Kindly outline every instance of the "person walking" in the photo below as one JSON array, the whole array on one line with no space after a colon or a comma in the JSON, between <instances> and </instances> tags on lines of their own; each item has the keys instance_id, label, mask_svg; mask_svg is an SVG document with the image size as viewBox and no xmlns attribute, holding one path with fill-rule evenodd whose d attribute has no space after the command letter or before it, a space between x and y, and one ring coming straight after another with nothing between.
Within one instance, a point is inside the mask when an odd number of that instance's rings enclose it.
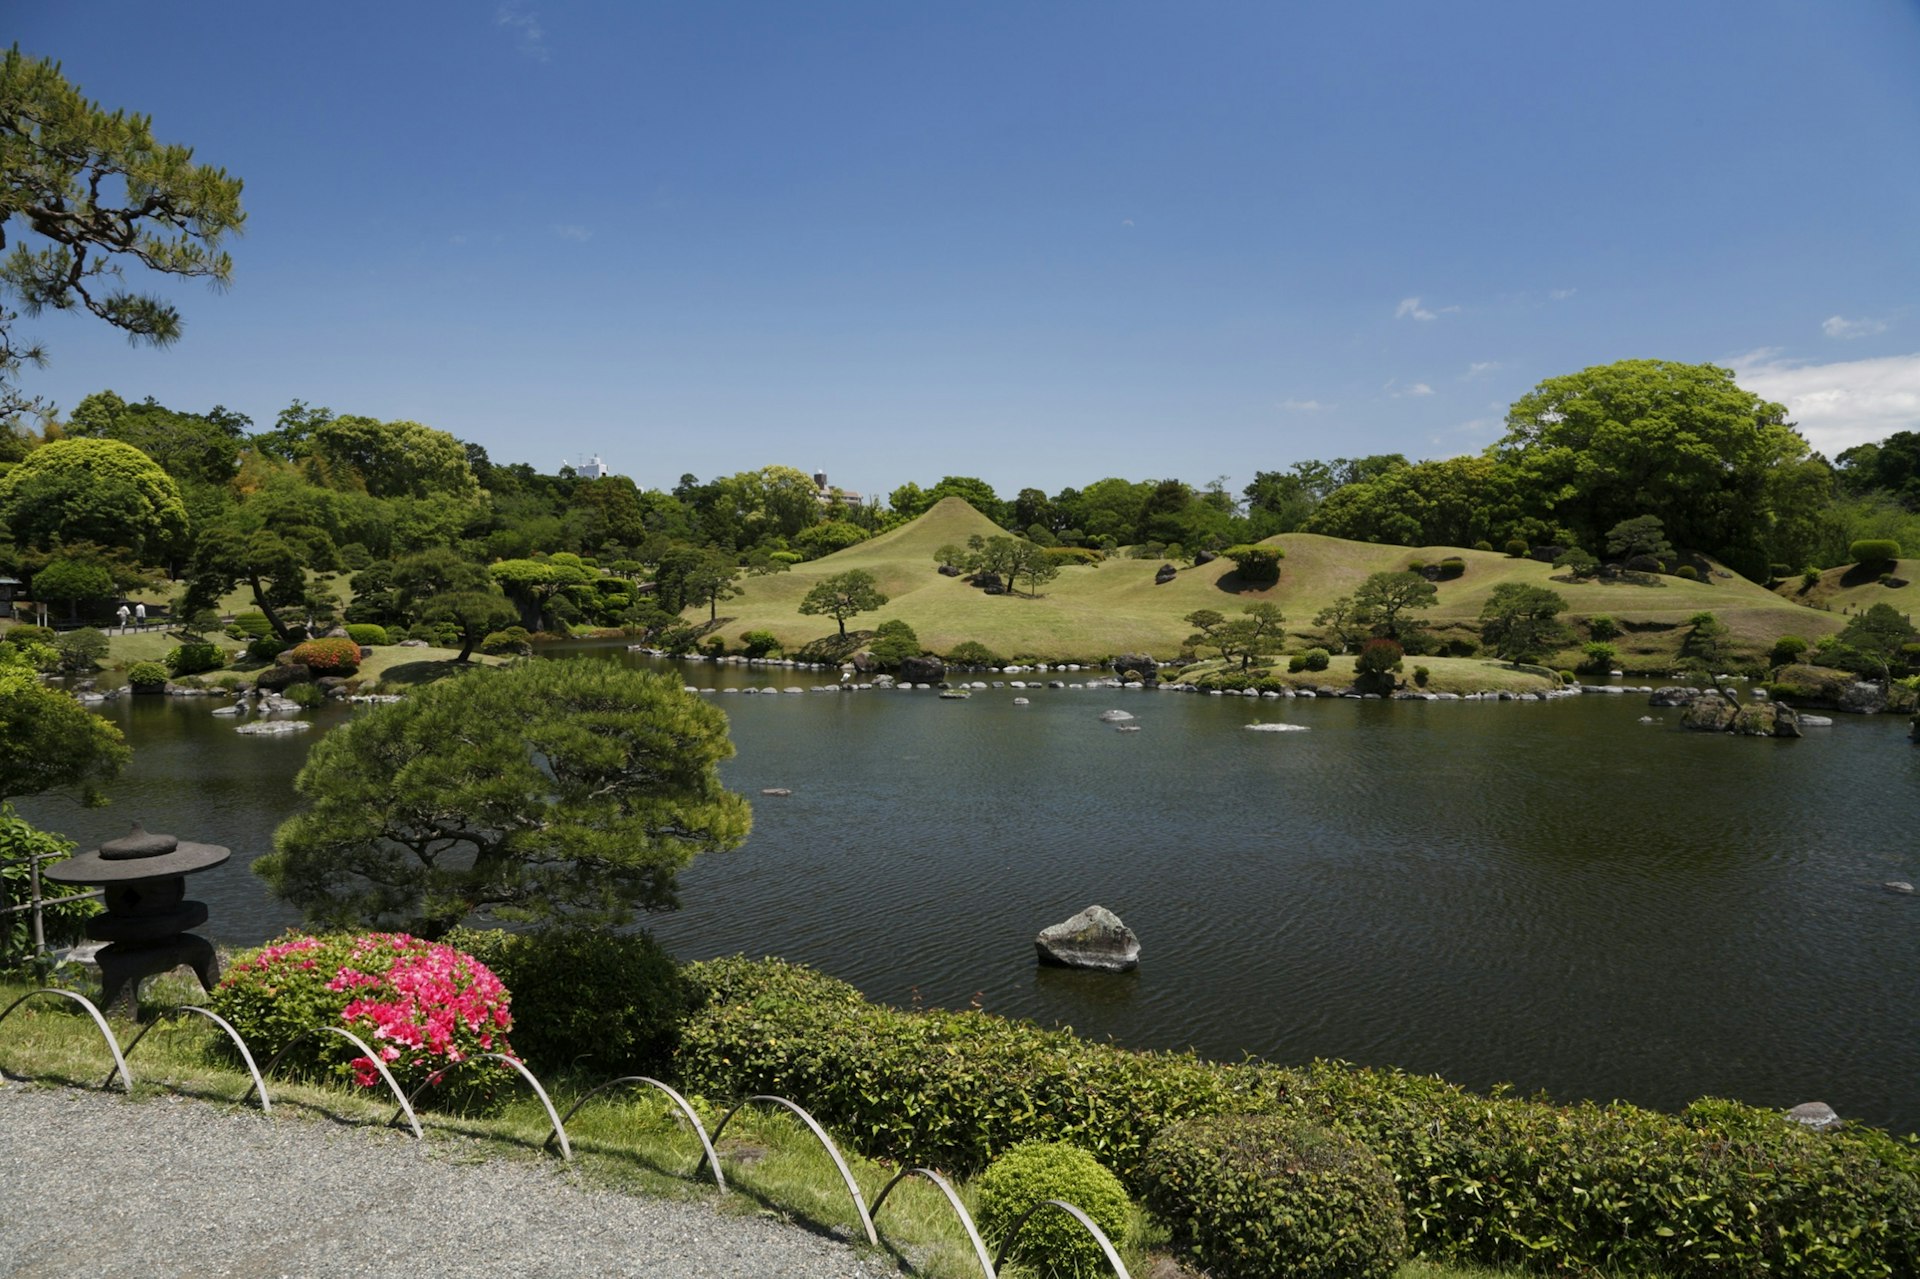
<instances>
[{"instance_id":1,"label":"person walking","mask_svg":"<svg viewBox=\"0 0 1920 1279\"><path fill-rule=\"evenodd\" d=\"M146 607L143 601L135 605L135 613L136 629L144 629L146 621Z\"/></svg>"},{"instance_id":2,"label":"person walking","mask_svg":"<svg viewBox=\"0 0 1920 1279\"><path fill-rule=\"evenodd\" d=\"M124 634L127 630L130 613L128 606L124 602L117 608L117 615L119 622L119 630Z\"/></svg>"}]
</instances>

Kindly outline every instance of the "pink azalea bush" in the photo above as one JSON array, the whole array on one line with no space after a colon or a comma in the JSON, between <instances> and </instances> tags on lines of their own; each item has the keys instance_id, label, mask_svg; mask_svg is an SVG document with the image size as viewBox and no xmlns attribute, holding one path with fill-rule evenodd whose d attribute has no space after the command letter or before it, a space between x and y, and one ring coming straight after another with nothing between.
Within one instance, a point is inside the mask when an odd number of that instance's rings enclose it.
<instances>
[{"instance_id":1,"label":"pink azalea bush","mask_svg":"<svg viewBox=\"0 0 1920 1279\"><path fill-rule=\"evenodd\" d=\"M310 1028L328 1024L351 1031L370 1047L408 1093L438 1074L441 1082L422 1101L468 1105L484 1100L506 1068L482 1054L513 1055L506 1036L512 1025L508 990L485 965L453 947L401 934L371 933L325 937L291 936L239 956L229 965L209 1004L239 1030L262 1065ZM292 1070L347 1080L362 1088L385 1088L373 1060L338 1035L313 1035L302 1041L286 1061Z\"/></svg>"}]
</instances>

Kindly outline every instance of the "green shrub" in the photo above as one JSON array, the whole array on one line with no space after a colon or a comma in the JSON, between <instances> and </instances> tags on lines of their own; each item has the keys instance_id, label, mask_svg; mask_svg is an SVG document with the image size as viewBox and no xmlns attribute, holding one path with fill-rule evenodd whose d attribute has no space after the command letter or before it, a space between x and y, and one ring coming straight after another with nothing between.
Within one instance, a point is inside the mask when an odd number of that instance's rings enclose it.
<instances>
[{"instance_id":1,"label":"green shrub","mask_svg":"<svg viewBox=\"0 0 1920 1279\"><path fill-rule=\"evenodd\" d=\"M270 662L279 654L292 646L288 643L272 636L249 639L244 653L249 660L257 662Z\"/></svg>"},{"instance_id":2,"label":"green shrub","mask_svg":"<svg viewBox=\"0 0 1920 1279\"><path fill-rule=\"evenodd\" d=\"M1472 549L1482 552L1492 552L1494 548L1491 542L1484 539L1475 542Z\"/></svg>"},{"instance_id":3,"label":"green shrub","mask_svg":"<svg viewBox=\"0 0 1920 1279\"><path fill-rule=\"evenodd\" d=\"M884 669L894 670L907 658L919 656L923 650L917 634L909 624L899 619L888 619L880 623L868 648L875 661Z\"/></svg>"},{"instance_id":4,"label":"green shrub","mask_svg":"<svg viewBox=\"0 0 1920 1279\"><path fill-rule=\"evenodd\" d=\"M1464 575L1467 566L1465 560L1460 557L1455 556L1443 558L1438 565L1441 578L1447 580L1455 579Z\"/></svg>"},{"instance_id":5,"label":"green shrub","mask_svg":"<svg viewBox=\"0 0 1920 1279\"><path fill-rule=\"evenodd\" d=\"M1902 545L1895 539L1860 539L1852 542L1849 547L1849 556L1854 563L1865 565L1888 563L1900 559Z\"/></svg>"},{"instance_id":6,"label":"green shrub","mask_svg":"<svg viewBox=\"0 0 1920 1279\"><path fill-rule=\"evenodd\" d=\"M1105 557L1098 549L1084 547L1056 546L1046 548L1047 557L1055 564L1064 567L1093 565L1102 562Z\"/></svg>"},{"instance_id":7,"label":"green shrub","mask_svg":"<svg viewBox=\"0 0 1920 1279\"><path fill-rule=\"evenodd\" d=\"M1593 641L1584 646L1582 660L1577 669L1599 674L1609 674L1618 655L1613 645L1599 641Z\"/></svg>"},{"instance_id":8,"label":"green shrub","mask_svg":"<svg viewBox=\"0 0 1920 1279\"><path fill-rule=\"evenodd\" d=\"M907 1012L867 1003L851 985L800 966L734 957L688 966L699 1006L683 1028L677 1069L685 1088L717 1098L766 1093L791 1097L867 1154L971 1175L1000 1153L1023 1141L1066 1141L1087 1149L1129 1180L1153 1134L1176 1117L1224 1110L1230 1101L1227 1070L1184 1054L1135 1053L977 1011Z\"/></svg>"},{"instance_id":9,"label":"green shrub","mask_svg":"<svg viewBox=\"0 0 1920 1279\"><path fill-rule=\"evenodd\" d=\"M1699 573L1692 565L1684 564L1675 569L1674 576L1689 581L1699 581Z\"/></svg>"},{"instance_id":10,"label":"green shrub","mask_svg":"<svg viewBox=\"0 0 1920 1279\"><path fill-rule=\"evenodd\" d=\"M1561 669L1556 672L1561 685L1571 685L1577 682L1577 676L1575 671L1570 669Z\"/></svg>"},{"instance_id":11,"label":"green shrub","mask_svg":"<svg viewBox=\"0 0 1920 1279\"><path fill-rule=\"evenodd\" d=\"M632 1073L669 1074L681 1026L691 1007L690 987L673 960L649 934L620 935L556 929L526 934L462 928L448 934L447 942L484 963L513 991L514 1046L540 1072L577 1070L599 1078Z\"/></svg>"},{"instance_id":12,"label":"green shrub","mask_svg":"<svg viewBox=\"0 0 1920 1279\"><path fill-rule=\"evenodd\" d=\"M744 633L741 640L745 654L750 657L758 658L780 649L779 639L770 632L763 629L758 629Z\"/></svg>"},{"instance_id":13,"label":"green shrub","mask_svg":"<svg viewBox=\"0 0 1920 1279\"><path fill-rule=\"evenodd\" d=\"M1769 564L1768 571L1769 582L1779 582L1793 575L1793 570L1790 564L1776 562Z\"/></svg>"},{"instance_id":14,"label":"green shrub","mask_svg":"<svg viewBox=\"0 0 1920 1279\"><path fill-rule=\"evenodd\" d=\"M1808 566L1802 570L1801 576L1803 590L1808 589L1818 584L1822 575L1821 570L1816 567Z\"/></svg>"},{"instance_id":15,"label":"green shrub","mask_svg":"<svg viewBox=\"0 0 1920 1279\"><path fill-rule=\"evenodd\" d=\"M533 636L528 634L525 626L510 626L503 631L494 631L480 642L480 651L498 657L519 653L531 652L533 648ZM692 648L699 638L689 633L687 648Z\"/></svg>"},{"instance_id":16,"label":"green shrub","mask_svg":"<svg viewBox=\"0 0 1920 1279\"><path fill-rule=\"evenodd\" d=\"M1778 667L1796 664L1802 660L1809 647L1808 641L1798 636L1784 635L1776 640L1769 653L1768 662L1769 667Z\"/></svg>"},{"instance_id":17,"label":"green shrub","mask_svg":"<svg viewBox=\"0 0 1920 1279\"><path fill-rule=\"evenodd\" d=\"M969 640L961 642L945 655L945 660L952 665L983 667L997 667L1006 664L1002 657L979 642Z\"/></svg>"},{"instance_id":18,"label":"green shrub","mask_svg":"<svg viewBox=\"0 0 1920 1279\"><path fill-rule=\"evenodd\" d=\"M1330 663L1331 655L1326 648L1319 647L1310 647L1300 655L1304 669L1308 671L1323 671L1327 669Z\"/></svg>"},{"instance_id":19,"label":"green shrub","mask_svg":"<svg viewBox=\"0 0 1920 1279\"><path fill-rule=\"evenodd\" d=\"M231 628L246 637L261 638L273 635L272 627L264 613L257 611L249 611L236 614Z\"/></svg>"},{"instance_id":20,"label":"green shrub","mask_svg":"<svg viewBox=\"0 0 1920 1279\"><path fill-rule=\"evenodd\" d=\"M257 1058L263 1061L300 1040L284 1062L296 1073L386 1091L371 1061L344 1038L332 1035L299 1036L309 1028L330 1025L347 1029L378 1050L401 1087L411 1092L438 1072L446 1072L441 1084L423 1096L426 1103L463 1109L486 1101L505 1078L505 1066L476 1058L486 1052L511 1053L506 1036L512 1025L508 991L488 968L452 947L399 934L373 933L322 937L292 935L233 959L208 1001L210 1008L234 1025Z\"/></svg>"},{"instance_id":21,"label":"green shrub","mask_svg":"<svg viewBox=\"0 0 1920 1279\"><path fill-rule=\"evenodd\" d=\"M28 624L21 624L13 627L0 636L0 644L9 644L23 646L31 644L54 645L58 638L58 633L51 628Z\"/></svg>"},{"instance_id":22,"label":"green shrub","mask_svg":"<svg viewBox=\"0 0 1920 1279\"><path fill-rule=\"evenodd\" d=\"M348 637L310 639L293 647L291 656L294 663L306 665L318 676L350 676L358 670L360 659L359 645Z\"/></svg>"},{"instance_id":23,"label":"green shrub","mask_svg":"<svg viewBox=\"0 0 1920 1279\"><path fill-rule=\"evenodd\" d=\"M392 642L385 627L377 624L369 623L350 623L346 627L349 636L357 645L368 646L385 646Z\"/></svg>"},{"instance_id":24,"label":"green shrub","mask_svg":"<svg viewBox=\"0 0 1920 1279\"><path fill-rule=\"evenodd\" d=\"M315 709L327 700L326 694L315 684L308 682L292 684L283 690L281 695L303 709Z\"/></svg>"},{"instance_id":25,"label":"green shrub","mask_svg":"<svg viewBox=\"0 0 1920 1279\"><path fill-rule=\"evenodd\" d=\"M1504 1096L1481 1097L1437 1079L1317 1062L1293 1081L1290 1103L1361 1140L1394 1169L1421 1255L1488 1265L1550 1270L1661 1274L1677 1279L1776 1274L1824 1277L1914 1273L1920 1230L1920 1148L1869 1129L1814 1134L1777 1113L1724 1102L1702 1102L1676 1117L1621 1104L1556 1106Z\"/></svg>"},{"instance_id":26,"label":"green shrub","mask_svg":"<svg viewBox=\"0 0 1920 1279\"><path fill-rule=\"evenodd\" d=\"M1508 540L1504 545L1504 549L1507 555L1514 558L1527 558L1530 553L1530 548L1524 539L1514 538Z\"/></svg>"},{"instance_id":27,"label":"green shrub","mask_svg":"<svg viewBox=\"0 0 1920 1279\"><path fill-rule=\"evenodd\" d=\"M1017 1145L995 1160L976 1181L977 1221L986 1240L998 1248L1029 1209L1049 1198L1074 1203L1115 1242L1123 1236L1132 1208L1122 1183L1090 1154L1070 1143L1031 1142ZM1028 1216L1009 1252L1009 1258L1030 1265L1039 1276L1075 1279L1108 1273L1108 1267L1097 1241L1080 1223L1058 1208L1044 1207Z\"/></svg>"},{"instance_id":28,"label":"green shrub","mask_svg":"<svg viewBox=\"0 0 1920 1279\"><path fill-rule=\"evenodd\" d=\"M165 686L168 680L168 670L161 664L149 661L135 662L127 671L128 682L137 692L146 692L157 691Z\"/></svg>"},{"instance_id":29,"label":"green shrub","mask_svg":"<svg viewBox=\"0 0 1920 1279\"><path fill-rule=\"evenodd\" d=\"M219 669L226 664L226 653L212 643L184 643L169 650L165 656L165 665L169 674L178 677Z\"/></svg>"},{"instance_id":30,"label":"green shrub","mask_svg":"<svg viewBox=\"0 0 1920 1279\"><path fill-rule=\"evenodd\" d=\"M1424 688L1428 685L1431 675L1429 668L1423 665L1416 665L1413 670L1413 681L1419 687Z\"/></svg>"},{"instance_id":31,"label":"green shrub","mask_svg":"<svg viewBox=\"0 0 1920 1279\"><path fill-rule=\"evenodd\" d=\"M1138 1191L1147 1187L1145 1148L1160 1131L1179 1119L1232 1112L1307 1115L1364 1143L1391 1168L1407 1206L1409 1235L1430 1258L1549 1271L1656 1273L1675 1279L1782 1274L1828 1279L1920 1273L1920 1145L1864 1128L1812 1134L1773 1112L1726 1102L1701 1102L1679 1116L1618 1104L1559 1107L1504 1095L1481 1096L1432 1078L1325 1063L1290 1071L1254 1063L1220 1066L1185 1055L1136 1053L976 1012L904 1012L869 1004L848 984L797 966L733 958L689 966L703 1005L686 1023L679 1060L683 1085L715 1098L765 1092L792 1097L869 1154L967 1173L1022 1141L1067 1141L1090 1150Z\"/></svg>"},{"instance_id":32,"label":"green shrub","mask_svg":"<svg viewBox=\"0 0 1920 1279\"><path fill-rule=\"evenodd\" d=\"M70 674L87 672L96 669L110 651L110 640L100 631L88 627L60 634L52 643L58 655L60 668Z\"/></svg>"},{"instance_id":33,"label":"green shrub","mask_svg":"<svg viewBox=\"0 0 1920 1279\"><path fill-rule=\"evenodd\" d=\"M1261 1279L1285 1274L1290 1279L1389 1279L1407 1254L1405 1210L1391 1171L1359 1141L1297 1115L1208 1117L1171 1125L1156 1138L1148 1153L1145 1199L1152 1212L1171 1227L1176 1245L1187 1249L1215 1279Z\"/></svg>"},{"instance_id":34,"label":"green shrub","mask_svg":"<svg viewBox=\"0 0 1920 1279\"><path fill-rule=\"evenodd\" d=\"M1401 644L1389 638L1376 636L1367 640L1355 660L1355 673L1361 677L1376 677L1387 676L1400 669L1405 650Z\"/></svg>"},{"instance_id":35,"label":"green shrub","mask_svg":"<svg viewBox=\"0 0 1920 1279\"><path fill-rule=\"evenodd\" d=\"M1612 615L1599 614L1589 617L1587 624L1590 637L1596 641L1606 641L1616 638L1620 633L1620 625Z\"/></svg>"}]
</instances>

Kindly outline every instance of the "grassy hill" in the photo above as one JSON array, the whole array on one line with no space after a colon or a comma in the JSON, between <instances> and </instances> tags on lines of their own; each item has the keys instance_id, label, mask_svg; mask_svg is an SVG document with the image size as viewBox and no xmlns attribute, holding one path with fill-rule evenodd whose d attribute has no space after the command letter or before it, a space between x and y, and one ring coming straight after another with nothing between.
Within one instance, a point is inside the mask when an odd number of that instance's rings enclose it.
<instances>
[{"instance_id":1,"label":"grassy hill","mask_svg":"<svg viewBox=\"0 0 1920 1279\"><path fill-rule=\"evenodd\" d=\"M1846 565L1824 571L1810 586L1797 577L1786 580L1772 589L1780 597L1809 608L1831 612L1844 618L1847 613L1859 613L1877 603L1887 603L1908 616L1920 615L1920 559L1909 558L1896 561L1890 571L1891 578L1905 581L1906 585L1892 588L1881 584L1878 578L1889 571L1881 566Z\"/></svg>"},{"instance_id":2,"label":"grassy hill","mask_svg":"<svg viewBox=\"0 0 1920 1279\"><path fill-rule=\"evenodd\" d=\"M743 595L725 604L719 633L734 645L747 630L767 630L791 649L835 630L830 621L798 614L800 599L823 577L857 568L871 572L891 601L879 611L850 619L849 629L871 628L889 617L907 621L930 650L941 653L972 639L1003 655L1092 660L1134 650L1171 658L1191 629L1181 618L1199 608L1230 614L1253 600L1271 600L1285 611L1291 636L1312 628L1314 614L1340 596L1350 594L1368 575L1454 554L1468 563L1464 576L1438 584L1439 602L1426 616L1439 628L1468 635L1490 593L1504 581L1546 586L1567 598L1571 617L1611 614L1627 628L1615 644L1629 661L1655 670L1670 660L1688 617L1709 610L1729 626L1739 649L1762 653L1782 633L1814 640L1840 629L1844 616L1810 608L1730 573L1700 583L1662 576L1647 584L1568 581L1549 565L1496 553L1441 547L1411 548L1352 542L1313 534L1287 534L1268 540L1286 551L1279 583L1267 590L1245 591L1230 560L1181 570L1172 583L1154 584L1160 561L1116 557L1094 566L1067 568L1035 598L985 595L962 580L938 575L934 553L941 545L1005 533L962 500L948 497L916 521L854 547L778 575L742 578ZM705 622L704 610L691 610L688 619Z\"/></svg>"}]
</instances>

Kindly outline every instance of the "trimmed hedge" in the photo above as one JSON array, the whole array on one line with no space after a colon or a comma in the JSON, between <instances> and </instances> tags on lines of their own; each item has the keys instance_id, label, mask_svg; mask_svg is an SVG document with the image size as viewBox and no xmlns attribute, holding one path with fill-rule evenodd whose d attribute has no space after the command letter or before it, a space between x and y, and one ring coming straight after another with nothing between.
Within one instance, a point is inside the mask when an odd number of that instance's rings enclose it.
<instances>
[{"instance_id":1,"label":"trimmed hedge","mask_svg":"<svg viewBox=\"0 0 1920 1279\"><path fill-rule=\"evenodd\" d=\"M1178 1119L1234 1112L1305 1115L1362 1142L1390 1167L1406 1205L1409 1239L1420 1255L1486 1264L1562 1270L1653 1271L1678 1279L1789 1274L1827 1279L1920 1274L1920 1145L1866 1128L1814 1134L1770 1110L1706 1100L1675 1116L1618 1104L1566 1106L1475 1094L1439 1080L1327 1062L1291 1071L1255 1063L1219 1065L1182 1054L1137 1053L977 1012L905 1012L867 1003L851 985L801 967L733 958L692 965L687 971L704 1002L681 1032L680 1076L688 1088L717 1098L763 1091L792 1097L869 1154L971 1173L1022 1140L1068 1141L1092 1152L1136 1191L1151 1187L1148 1144Z\"/></svg>"},{"instance_id":2,"label":"trimmed hedge","mask_svg":"<svg viewBox=\"0 0 1920 1279\"><path fill-rule=\"evenodd\" d=\"M169 650L165 656L164 663L169 674L175 677L191 675L222 668L226 662L226 653L214 644L201 642L197 643L184 643Z\"/></svg>"},{"instance_id":3,"label":"trimmed hedge","mask_svg":"<svg viewBox=\"0 0 1920 1279\"><path fill-rule=\"evenodd\" d=\"M689 1013L689 987L671 957L648 933L625 935L558 929L529 933L456 928L444 940L486 966L513 992L514 1045L540 1071L577 1069L607 1077L631 1073L664 1074L670 1069L680 1025Z\"/></svg>"},{"instance_id":4,"label":"trimmed hedge","mask_svg":"<svg viewBox=\"0 0 1920 1279\"><path fill-rule=\"evenodd\" d=\"M387 629L381 625L369 623L350 623L346 627L349 636L357 645L368 646L385 646L391 642Z\"/></svg>"},{"instance_id":5,"label":"trimmed hedge","mask_svg":"<svg viewBox=\"0 0 1920 1279\"><path fill-rule=\"evenodd\" d=\"M1215 1279L1259 1279L1281 1274L1293 1279L1390 1279L1407 1254L1405 1209L1391 1172L1363 1143L1299 1115L1221 1117L1182 1121L1165 1129L1149 1149L1147 1204Z\"/></svg>"},{"instance_id":6,"label":"trimmed hedge","mask_svg":"<svg viewBox=\"0 0 1920 1279\"><path fill-rule=\"evenodd\" d=\"M1228 1109L1232 1094L1225 1069L1184 1054L1136 1054L976 1011L905 1012L869 1003L849 984L801 966L735 957L693 964L686 971L703 1004L683 1028L678 1073L688 1089L720 1098L766 1092L793 1098L870 1155L909 1160L969 1176L1021 1141L1065 1141L1087 1150L1133 1185L1148 1142L1169 1120Z\"/></svg>"},{"instance_id":7,"label":"trimmed hedge","mask_svg":"<svg viewBox=\"0 0 1920 1279\"><path fill-rule=\"evenodd\" d=\"M1874 564L1887 563L1898 560L1901 554L1901 543L1892 539L1861 539L1851 543L1849 549L1850 558L1857 564Z\"/></svg>"}]
</instances>

